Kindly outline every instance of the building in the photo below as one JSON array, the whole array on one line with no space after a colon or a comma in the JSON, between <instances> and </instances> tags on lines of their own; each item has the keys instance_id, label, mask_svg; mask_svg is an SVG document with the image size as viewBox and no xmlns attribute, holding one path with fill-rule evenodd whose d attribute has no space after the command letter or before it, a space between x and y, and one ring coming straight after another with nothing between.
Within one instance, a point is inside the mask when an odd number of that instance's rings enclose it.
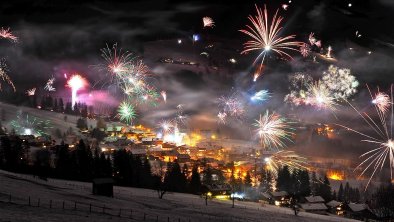
<instances>
[{"instance_id":1,"label":"building","mask_svg":"<svg viewBox=\"0 0 394 222\"><path fill-rule=\"evenodd\" d=\"M279 191L275 192L267 192L262 194L263 198L263 200L262 201L267 203L276 205L277 206L289 206L290 204L290 198L289 194L285 191Z\"/></svg>"},{"instance_id":2,"label":"building","mask_svg":"<svg viewBox=\"0 0 394 222\"><path fill-rule=\"evenodd\" d=\"M325 200L320 196L307 196L309 197L305 197L305 203L303 203L299 204L300 208L300 210L307 212L310 212L320 214L326 214L328 209L326 205L324 204Z\"/></svg>"},{"instance_id":3,"label":"building","mask_svg":"<svg viewBox=\"0 0 394 222\"><path fill-rule=\"evenodd\" d=\"M339 202L335 200L331 200L330 202L326 203L327 208L328 206L328 211L333 214L339 215L343 215L344 213L344 208L343 203Z\"/></svg>"},{"instance_id":4,"label":"building","mask_svg":"<svg viewBox=\"0 0 394 222\"><path fill-rule=\"evenodd\" d=\"M345 217L351 218L353 219L365 221L364 220L376 219L376 217L372 212L370 208L365 204L362 204L350 203L346 205L345 206Z\"/></svg>"}]
</instances>

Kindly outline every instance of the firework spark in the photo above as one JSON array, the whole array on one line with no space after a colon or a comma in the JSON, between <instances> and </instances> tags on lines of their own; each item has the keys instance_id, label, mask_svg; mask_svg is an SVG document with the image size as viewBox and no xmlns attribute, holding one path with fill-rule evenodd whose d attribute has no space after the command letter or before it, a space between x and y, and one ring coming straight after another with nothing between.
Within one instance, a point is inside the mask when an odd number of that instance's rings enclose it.
<instances>
[{"instance_id":1,"label":"firework spark","mask_svg":"<svg viewBox=\"0 0 394 222\"><path fill-rule=\"evenodd\" d=\"M11 123L10 123L15 130L17 134L22 135L30 135L41 136L48 135L48 130L52 128L50 124L52 123L48 120L42 120L33 116L29 116L29 114L27 113L18 112L16 120L12 120Z\"/></svg>"},{"instance_id":2,"label":"firework spark","mask_svg":"<svg viewBox=\"0 0 394 222\"><path fill-rule=\"evenodd\" d=\"M219 119L219 123L226 124L226 120L227 114L224 112L219 112L217 116Z\"/></svg>"},{"instance_id":3,"label":"firework spark","mask_svg":"<svg viewBox=\"0 0 394 222\"><path fill-rule=\"evenodd\" d=\"M294 129L291 128L289 122L278 114L274 113L270 114L267 110L264 115L260 115L259 120L255 120L254 126L257 127L256 133L260 139L261 145L267 150L274 148L278 150L286 146L286 142L292 142L292 138Z\"/></svg>"},{"instance_id":4,"label":"firework spark","mask_svg":"<svg viewBox=\"0 0 394 222\"><path fill-rule=\"evenodd\" d=\"M356 80L355 76L351 75L351 71L350 69L342 68L337 67L333 65L330 65L327 71L323 73L321 83L325 85L328 90L329 90L331 95L333 96L335 100L341 100L346 99L353 95L357 92L357 88L359 84L360 83Z\"/></svg>"},{"instance_id":5,"label":"firework spark","mask_svg":"<svg viewBox=\"0 0 394 222\"><path fill-rule=\"evenodd\" d=\"M33 89L28 89L26 92L27 95L30 96L34 96L36 91L36 88L31 88Z\"/></svg>"},{"instance_id":6,"label":"firework spark","mask_svg":"<svg viewBox=\"0 0 394 222\"><path fill-rule=\"evenodd\" d=\"M282 9L286 11L288 9L289 5L285 4L282 4L281 7L284 8Z\"/></svg>"},{"instance_id":7,"label":"firework spark","mask_svg":"<svg viewBox=\"0 0 394 222\"><path fill-rule=\"evenodd\" d=\"M284 168L282 167L287 166L292 170L297 169L301 170L305 170L308 169L308 163L306 158L298 155L293 151L277 151L268 157L264 158L264 161L270 171L272 171L276 176L277 174L279 169Z\"/></svg>"},{"instance_id":8,"label":"firework spark","mask_svg":"<svg viewBox=\"0 0 394 222\"><path fill-rule=\"evenodd\" d=\"M319 81L318 81L313 84L312 84L308 87L307 96L305 103L316 107L319 109L328 109L332 111L335 111L338 104L335 102L335 98L332 95L329 89L323 84Z\"/></svg>"},{"instance_id":9,"label":"firework spark","mask_svg":"<svg viewBox=\"0 0 394 222\"><path fill-rule=\"evenodd\" d=\"M134 107L129 103L125 101L123 101L119 106L118 110L118 114L120 121L124 121L128 124L131 124L132 120L136 118L136 115Z\"/></svg>"},{"instance_id":10,"label":"firework spark","mask_svg":"<svg viewBox=\"0 0 394 222\"><path fill-rule=\"evenodd\" d=\"M270 94L268 90L261 90L257 92L249 99L253 102L260 103L261 103L265 101L270 97L271 97L271 92Z\"/></svg>"},{"instance_id":11,"label":"firework spark","mask_svg":"<svg viewBox=\"0 0 394 222\"><path fill-rule=\"evenodd\" d=\"M85 86L87 81L85 81L87 80L80 75L76 74L72 75L74 76L71 76L67 83L67 86L71 88L72 92L72 109L74 109L75 104L77 100L77 91Z\"/></svg>"},{"instance_id":12,"label":"firework spark","mask_svg":"<svg viewBox=\"0 0 394 222\"><path fill-rule=\"evenodd\" d=\"M281 32L283 27L280 26L284 17L278 16L278 10L277 10L270 24L267 11L266 6L264 6L264 11L256 6L257 15L253 17L251 14L248 18L252 25L253 26L247 25L247 29L239 30L241 32L247 35L253 39L248 41L244 45L244 49L240 54L245 54L251 51L255 51L256 50L260 52L256 58L254 64L262 57L261 64L263 63L266 55L271 50L275 52L281 56L285 58L292 59L291 55L286 52L285 50L299 51L299 48L302 43L301 42L293 41L296 35L291 35L283 37L279 36L280 32Z\"/></svg>"},{"instance_id":13,"label":"firework spark","mask_svg":"<svg viewBox=\"0 0 394 222\"><path fill-rule=\"evenodd\" d=\"M262 74L265 67L263 64L259 64L261 65L258 65L254 73L253 77L253 81L256 82L257 78Z\"/></svg>"},{"instance_id":14,"label":"firework spark","mask_svg":"<svg viewBox=\"0 0 394 222\"><path fill-rule=\"evenodd\" d=\"M54 81L55 83L55 78L53 77L49 79L48 80L44 88L46 90L52 92L50 91L55 91L57 90L53 87Z\"/></svg>"},{"instance_id":15,"label":"firework spark","mask_svg":"<svg viewBox=\"0 0 394 222\"><path fill-rule=\"evenodd\" d=\"M390 99L389 95L385 94L387 93L378 92L372 100L372 103L376 105L380 112L384 114L389 110L391 102Z\"/></svg>"},{"instance_id":16,"label":"firework spark","mask_svg":"<svg viewBox=\"0 0 394 222\"><path fill-rule=\"evenodd\" d=\"M18 38L11 33L10 28L4 29L3 26L0 30L0 38L9 39L10 41L17 42L18 40Z\"/></svg>"},{"instance_id":17,"label":"firework spark","mask_svg":"<svg viewBox=\"0 0 394 222\"><path fill-rule=\"evenodd\" d=\"M303 57L308 57L311 51L310 47L306 44L305 43L301 45L300 48L300 52Z\"/></svg>"},{"instance_id":18,"label":"firework spark","mask_svg":"<svg viewBox=\"0 0 394 222\"><path fill-rule=\"evenodd\" d=\"M6 65L4 60L0 60L0 77L3 81L7 83L12 87L14 92L16 91L16 89L13 82L7 73L8 70L7 65ZM2 89L3 88L1 82L0 84L0 92Z\"/></svg>"},{"instance_id":19,"label":"firework spark","mask_svg":"<svg viewBox=\"0 0 394 222\"><path fill-rule=\"evenodd\" d=\"M207 27L213 28L215 25L213 19L209 17L203 17L203 26L204 28Z\"/></svg>"},{"instance_id":20,"label":"firework spark","mask_svg":"<svg viewBox=\"0 0 394 222\"><path fill-rule=\"evenodd\" d=\"M338 125L358 134L365 138L361 142L366 142L378 146L361 155L360 157L365 159L357 166L356 171L358 168L362 170L360 177L364 175L368 171L372 171L371 175L365 188L366 190L372 179L377 172L382 170L387 159L389 164L391 179L393 179L394 161L394 149L393 126L394 122L393 95L393 85L391 85L389 100L391 107L390 117L387 119L385 113L378 107L378 103L374 104L377 116L374 121L374 116L371 115L365 112L361 113L356 107L349 103L349 104L357 113L364 121L370 128L375 134L370 135L356 130L343 125L339 124ZM372 99L374 95L370 94Z\"/></svg>"},{"instance_id":21,"label":"firework spark","mask_svg":"<svg viewBox=\"0 0 394 222\"><path fill-rule=\"evenodd\" d=\"M165 103L166 103L167 99L167 96L166 91L161 91L161 95Z\"/></svg>"},{"instance_id":22,"label":"firework spark","mask_svg":"<svg viewBox=\"0 0 394 222\"><path fill-rule=\"evenodd\" d=\"M107 44L106 46L108 47L101 49L102 57L106 60L107 64L107 70L111 73L117 74L118 75L126 71L128 66L130 65L133 60L133 54L128 52L128 51L123 52L121 48L119 49L118 50L117 44L114 44L111 49Z\"/></svg>"},{"instance_id":23,"label":"firework spark","mask_svg":"<svg viewBox=\"0 0 394 222\"><path fill-rule=\"evenodd\" d=\"M290 93L285 96L285 101L297 106L301 105L306 103L307 91L308 87L313 83L313 79L309 74L301 72L297 72L289 76L290 88Z\"/></svg>"},{"instance_id":24,"label":"firework spark","mask_svg":"<svg viewBox=\"0 0 394 222\"><path fill-rule=\"evenodd\" d=\"M244 104L239 97L238 92L235 92L229 96L223 96L219 98L219 106L223 111L223 112L227 113L227 116L231 116L236 118L241 119L243 115L245 112L245 106Z\"/></svg>"}]
</instances>

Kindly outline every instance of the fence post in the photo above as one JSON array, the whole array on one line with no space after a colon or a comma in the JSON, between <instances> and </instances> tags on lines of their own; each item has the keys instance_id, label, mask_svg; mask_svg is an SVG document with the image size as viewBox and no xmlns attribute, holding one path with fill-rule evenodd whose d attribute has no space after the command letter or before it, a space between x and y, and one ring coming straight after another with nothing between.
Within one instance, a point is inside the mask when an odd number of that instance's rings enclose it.
<instances>
[{"instance_id":1,"label":"fence post","mask_svg":"<svg viewBox=\"0 0 394 222\"><path fill-rule=\"evenodd\" d=\"M170 218L168 216L167 218L167 222L170 222Z\"/></svg>"},{"instance_id":2,"label":"fence post","mask_svg":"<svg viewBox=\"0 0 394 222\"><path fill-rule=\"evenodd\" d=\"M130 211L130 217L132 220L132 208Z\"/></svg>"},{"instance_id":3,"label":"fence post","mask_svg":"<svg viewBox=\"0 0 394 222\"><path fill-rule=\"evenodd\" d=\"M104 204L102 213L105 214L105 206Z\"/></svg>"},{"instance_id":4,"label":"fence post","mask_svg":"<svg viewBox=\"0 0 394 222\"><path fill-rule=\"evenodd\" d=\"M9 194L9 202L11 202L11 194Z\"/></svg>"},{"instance_id":5,"label":"fence post","mask_svg":"<svg viewBox=\"0 0 394 222\"><path fill-rule=\"evenodd\" d=\"M38 207L40 207L40 197L38 200Z\"/></svg>"},{"instance_id":6,"label":"fence post","mask_svg":"<svg viewBox=\"0 0 394 222\"><path fill-rule=\"evenodd\" d=\"M182 219L178 218L178 222L182 221L180 220Z\"/></svg>"},{"instance_id":7,"label":"fence post","mask_svg":"<svg viewBox=\"0 0 394 222\"><path fill-rule=\"evenodd\" d=\"M156 217L156 222L158 222L158 214Z\"/></svg>"},{"instance_id":8,"label":"fence post","mask_svg":"<svg viewBox=\"0 0 394 222\"><path fill-rule=\"evenodd\" d=\"M65 207L65 202L63 200L62 207L63 211Z\"/></svg>"},{"instance_id":9,"label":"fence post","mask_svg":"<svg viewBox=\"0 0 394 222\"><path fill-rule=\"evenodd\" d=\"M31 205L31 199L29 195L28 204L30 207Z\"/></svg>"},{"instance_id":10,"label":"fence post","mask_svg":"<svg viewBox=\"0 0 394 222\"><path fill-rule=\"evenodd\" d=\"M74 202L74 210L76 210L76 202Z\"/></svg>"},{"instance_id":11,"label":"fence post","mask_svg":"<svg viewBox=\"0 0 394 222\"><path fill-rule=\"evenodd\" d=\"M89 211L91 214L91 206L92 206L90 202L89 207Z\"/></svg>"},{"instance_id":12,"label":"fence post","mask_svg":"<svg viewBox=\"0 0 394 222\"><path fill-rule=\"evenodd\" d=\"M121 209L119 209L119 215L117 216L121 217Z\"/></svg>"},{"instance_id":13,"label":"fence post","mask_svg":"<svg viewBox=\"0 0 394 222\"><path fill-rule=\"evenodd\" d=\"M143 220L145 221L146 218L146 214L144 212Z\"/></svg>"}]
</instances>

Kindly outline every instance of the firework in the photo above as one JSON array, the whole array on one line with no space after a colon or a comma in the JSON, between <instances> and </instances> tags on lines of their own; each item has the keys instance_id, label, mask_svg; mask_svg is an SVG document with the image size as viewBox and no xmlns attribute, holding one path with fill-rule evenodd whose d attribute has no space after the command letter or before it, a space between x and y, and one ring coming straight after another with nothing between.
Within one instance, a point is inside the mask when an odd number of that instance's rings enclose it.
<instances>
[{"instance_id":1,"label":"firework","mask_svg":"<svg viewBox=\"0 0 394 222\"><path fill-rule=\"evenodd\" d=\"M365 188L366 189L374 176L377 172L382 170L387 159L389 164L391 179L393 179L394 161L394 149L393 126L394 122L393 95L393 85L391 85L391 92L388 98L391 105L391 114L389 118L386 118L385 113L378 107L378 103L375 103L375 110L377 115L376 119L375 117L365 112L360 112L356 107L349 103L349 104L357 113L364 121L370 128L374 133L370 135L356 130L343 125L338 124L338 125L358 134L365 138L361 142L366 142L371 144L376 145L376 147L361 155L360 157L365 159L357 166L356 170L364 168L361 172L360 177L364 175L368 171L372 171L371 175ZM373 99L372 93L371 98Z\"/></svg>"},{"instance_id":2,"label":"firework","mask_svg":"<svg viewBox=\"0 0 394 222\"><path fill-rule=\"evenodd\" d=\"M314 45L315 44L317 40L314 36L314 33L310 33L308 40L309 40L310 44L310 45Z\"/></svg>"},{"instance_id":3,"label":"firework","mask_svg":"<svg viewBox=\"0 0 394 222\"><path fill-rule=\"evenodd\" d=\"M10 124L12 125L13 129L15 129L16 133L20 135L28 135L41 136L48 135L47 131L52 128L49 120L42 120L33 116L29 116L29 114L27 113L18 112L16 120L12 120Z\"/></svg>"},{"instance_id":4,"label":"firework","mask_svg":"<svg viewBox=\"0 0 394 222\"><path fill-rule=\"evenodd\" d=\"M125 101L123 101L119 106L118 111L118 115L120 119L120 121L124 121L128 124L131 124L132 120L136 118L136 115L134 107L129 103Z\"/></svg>"},{"instance_id":5,"label":"firework","mask_svg":"<svg viewBox=\"0 0 394 222\"><path fill-rule=\"evenodd\" d=\"M265 164L267 165L269 170L273 172L276 176L277 174L279 169L284 168L282 167L287 166L292 170L297 169L301 170L305 170L308 169L308 163L306 158L298 155L293 151L278 151L267 157L265 157L264 160Z\"/></svg>"},{"instance_id":6,"label":"firework","mask_svg":"<svg viewBox=\"0 0 394 222\"><path fill-rule=\"evenodd\" d=\"M268 90L261 90L257 92L252 96L251 96L250 100L253 102L261 103L265 101L270 97L271 97L271 92L270 94Z\"/></svg>"},{"instance_id":7,"label":"firework","mask_svg":"<svg viewBox=\"0 0 394 222\"><path fill-rule=\"evenodd\" d=\"M335 102L335 98L332 95L329 89L323 84L319 81L318 81L313 84L309 85L307 93L307 97L305 101L306 104L314 106L319 109L328 109L332 111L335 111L338 104Z\"/></svg>"},{"instance_id":8,"label":"firework","mask_svg":"<svg viewBox=\"0 0 394 222\"><path fill-rule=\"evenodd\" d=\"M77 91L82 88L86 85L86 79L85 79L81 76L77 74L73 74L75 75L71 76L67 83L67 86L71 88L72 92L72 109L74 109L74 106L77 100Z\"/></svg>"},{"instance_id":9,"label":"firework","mask_svg":"<svg viewBox=\"0 0 394 222\"><path fill-rule=\"evenodd\" d=\"M290 88L290 93L286 95L284 100L293 104L294 105L298 106L305 103L307 91L308 86L312 84L313 83L313 79L309 74L301 72L297 72L289 76Z\"/></svg>"},{"instance_id":10,"label":"firework","mask_svg":"<svg viewBox=\"0 0 394 222\"><path fill-rule=\"evenodd\" d=\"M14 92L16 91L16 89L13 82L7 73L8 70L7 65L6 65L4 60L0 60L0 77L3 81L7 83L12 87ZM0 84L0 92L2 89L3 88L1 82Z\"/></svg>"},{"instance_id":11,"label":"firework","mask_svg":"<svg viewBox=\"0 0 394 222\"><path fill-rule=\"evenodd\" d=\"M332 58L331 54L332 48L333 47L329 46L328 47L326 55L327 58Z\"/></svg>"},{"instance_id":12,"label":"firework","mask_svg":"<svg viewBox=\"0 0 394 222\"><path fill-rule=\"evenodd\" d=\"M253 81L256 82L257 78L262 74L265 67L263 64L259 64L261 65L258 65L256 69L253 77Z\"/></svg>"},{"instance_id":13,"label":"firework","mask_svg":"<svg viewBox=\"0 0 394 222\"><path fill-rule=\"evenodd\" d=\"M213 19L209 17L203 17L203 25L204 29L206 27L214 28L212 27L215 26Z\"/></svg>"},{"instance_id":14,"label":"firework","mask_svg":"<svg viewBox=\"0 0 394 222\"><path fill-rule=\"evenodd\" d=\"M161 95L165 103L166 103L167 97L166 91L161 91Z\"/></svg>"},{"instance_id":15,"label":"firework","mask_svg":"<svg viewBox=\"0 0 394 222\"><path fill-rule=\"evenodd\" d=\"M106 67L109 72L114 74L119 75L126 71L128 66L130 66L134 58L133 59L133 54L128 52L128 51L123 52L121 48L119 49L118 50L117 44L114 44L111 49L107 44L105 48L101 49L102 57L106 60L107 64Z\"/></svg>"},{"instance_id":16,"label":"firework","mask_svg":"<svg viewBox=\"0 0 394 222\"><path fill-rule=\"evenodd\" d=\"M4 29L3 26L0 30L0 38L9 39L10 41L17 42L18 40L18 38L11 33L10 28Z\"/></svg>"},{"instance_id":17,"label":"firework","mask_svg":"<svg viewBox=\"0 0 394 222\"><path fill-rule=\"evenodd\" d=\"M236 118L241 119L243 115L245 112L245 107L243 103L239 97L238 92L234 92L234 93L227 97L228 96L223 96L219 98L219 106L222 108L223 112L227 113L227 116L231 116Z\"/></svg>"},{"instance_id":18,"label":"firework","mask_svg":"<svg viewBox=\"0 0 394 222\"><path fill-rule=\"evenodd\" d=\"M28 90L27 89L26 94L29 96L34 96L36 91L36 88L33 88Z\"/></svg>"},{"instance_id":19,"label":"firework","mask_svg":"<svg viewBox=\"0 0 394 222\"><path fill-rule=\"evenodd\" d=\"M306 44L305 43L301 45L300 48L300 52L303 57L308 57L308 55L309 55L311 51L310 47Z\"/></svg>"},{"instance_id":20,"label":"firework","mask_svg":"<svg viewBox=\"0 0 394 222\"><path fill-rule=\"evenodd\" d=\"M284 8L282 9L286 11L288 9L289 5L285 4L282 4L281 7Z\"/></svg>"},{"instance_id":21,"label":"firework","mask_svg":"<svg viewBox=\"0 0 394 222\"><path fill-rule=\"evenodd\" d=\"M378 92L372 100L372 103L376 105L380 112L384 114L389 110L391 102L390 101L390 97L386 93Z\"/></svg>"},{"instance_id":22,"label":"firework","mask_svg":"<svg viewBox=\"0 0 394 222\"><path fill-rule=\"evenodd\" d=\"M159 123L159 127L163 130L164 135L165 134L169 133L174 126L172 122L173 121L163 120Z\"/></svg>"},{"instance_id":23,"label":"firework","mask_svg":"<svg viewBox=\"0 0 394 222\"><path fill-rule=\"evenodd\" d=\"M256 6L257 15L253 17L251 14L248 18L252 25L253 26L247 25L247 29L239 30L241 32L247 35L253 39L248 41L244 45L244 49L240 54L245 54L251 51L255 51L256 50L260 52L256 58L254 64L262 57L261 64L263 63L266 55L271 50L283 57L290 59L292 58L285 50L299 51L299 48L302 43L301 42L293 41L296 35L291 35L283 37L279 36L282 30L281 24L284 17L278 16L278 9L272 19L271 23L269 23L268 15L267 10L265 5L263 11Z\"/></svg>"},{"instance_id":24,"label":"firework","mask_svg":"<svg viewBox=\"0 0 394 222\"><path fill-rule=\"evenodd\" d=\"M54 81L55 83L55 78L53 77L49 79L48 80L44 88L45 90L50 91L55 91L57 90L53 87Z\"/></svg>"},{"instance_id":25,"label":"firework","mask_svg":"<svg viewBox=\"0 0 394 222\"><path fill-rule=\"evenodd\" d=\"M323 73L321 83L325 85L328 90L329 90L331 95L333 96L335 100L341 100L346 99L351 96L355 94L357 92L357 88L359 84L355 77L356 76L351 75L351 73L350 69L342 68L337 67L333 65L330 65L327 71Z\"/></svg>"},{"instance_id":26,"label":"firework","mask_svg":"<svg viewBox=\"0 0 394 222\"><path fill-rule=\"evenodd\" d=\"M278 150L286 146L286 142L292 142L292 138L294 129L291 128L289 122L278 114L274 113L270 114L267 110L264 115L260 115L259 120L255 120L254 126L257 127L256 133L260 139L260 142L263 147L268 150L274 148Z\"/></svg>"},{"instance_id":27,"label":"firework","mask_svg":"<svg viewBox=\"0 0 394 222\"><path fill-rule=\"evenodd\" d=\"M225 124L226 123L226 119L227 115L225 112L219 112L217 116L219 119L219 123Z\"/></svg>"},{"instance_id":28,"label":"firework","mask_svg":"<svg viewBox=\"0 0 394 222\"><path fill-rule=\"evenodd\" d=\"M316 41L315 45L319 48L321 48L321 44L322 46L321 41L322 40L317 40L319 41Z\"/></svg>"},{"instance_id":29,"label":"firework","mask_svg":"<svg viewBox=\"0 0 394 222\"><path fill-rule=\"evenodd\" d=\"M179 104L177 107L176 117L175 117L174 121L177 125L178 123L181 124L186 125L188 117L189 116L185 115L183 110L184 106L183 104Z\"/></svg>"}]
</instances>

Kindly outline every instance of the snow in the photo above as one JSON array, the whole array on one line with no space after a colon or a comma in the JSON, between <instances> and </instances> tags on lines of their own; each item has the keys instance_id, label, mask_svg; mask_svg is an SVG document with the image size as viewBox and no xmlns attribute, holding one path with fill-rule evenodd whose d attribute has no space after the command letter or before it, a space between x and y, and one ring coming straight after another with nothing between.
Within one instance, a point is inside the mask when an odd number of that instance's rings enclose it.
<instances>
[{"instance_id":1,"label":"snow","mask_svg":"<svg viewBox=\"0 0 394 222\"><path fill-rule=\"evenodd\" d=\"M315 203L324 202L324 199L320 196L309 196L304 198L310 203Z\"/></svg>"},{"instance_id":2,"label":"snow","mask_svg":"<svg viewBox=\"0 0 394 222\"><path fill-rule=\"evenodd\" d=\"M189 194L173 193L164 194L164 199L159 199L155 190L123 187L114 186L114 198L91 195L91 183L53 179L41 180L31 175L23 175L0 170L0 221L82 221L142 221L145 213L146 221L167 221L168 217L172 221L280 221L355 221L341 217L320 215L302 212L296 217L291 209L251 202L235 201L235 208L231 208L232 201L228 200L208 200L208 206L205 206L205 200L199 196ZM89 213L89 204L92 204L92 213ZM132 209L133 219L129 218ZM28 206L29 197L32 206ZM77 210L73 210L76 201ZM63 200L66 208L62 209ZM40 207L36 206L40 200ZM11 203L8 202L11 194ZM104 205L105 214L102 213ZM52 199L52 209L50 205Z\"/></svg>"}]
</instances>

